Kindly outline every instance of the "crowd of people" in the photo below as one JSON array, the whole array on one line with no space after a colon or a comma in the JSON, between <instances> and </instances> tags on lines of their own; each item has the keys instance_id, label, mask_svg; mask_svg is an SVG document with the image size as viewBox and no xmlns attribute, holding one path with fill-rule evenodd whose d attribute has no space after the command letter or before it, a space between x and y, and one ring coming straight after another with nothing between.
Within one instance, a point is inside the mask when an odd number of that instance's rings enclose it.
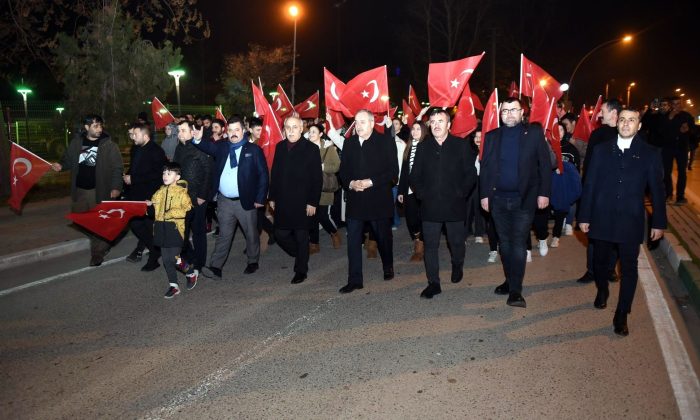
<instances>
[{"instance_id":1,"label":"crowd of people","mask_svg":"<svg viewBox=\"0 0 700 420\"><path fill-rule=\"evenodd\" d=\"M452 136L450 110L426 107L409 126L404 119L386 117L377 130L374 113L362 109L354 116L354 134L345 133L346 127L334 127L331 121L307 121L293 115L283 120L284 139L275 146L274 159L269 166L260 143L263 122L259 118L234 116L227 121L184 115L165 128L165 136L159 145L145 117L128 127L132 144L129 168L125 171L118 147L103 130L103 121L97 114L84 117L84 131L71 142L61 163L52 164L55 171L72 171L72 212L87 211L103 200L119 199L148 202L149 213L131 220L130 227L139 242L125 260L137 264L148 249L148 259L140 270L153 271L163 264L168 280L167 299L180 294L178 271L184 273L188 290L195 287L200 275L220 281L238 227L246 242L244 276L259 270L261 233L266 233L269 246L276 244L295 259L291 284L307 280L309 255L320 252L320 229L327 233L334 249L342 248L344 228L348 263L347 281L339 293L350 293L364 287L363 246L368 258L381 258L383 280L394 279L393 235L401 224L400 209L414 249L409 261L424 264L428 284L419 296L428 300L442 292L438 253L441 236L445 234L451 258L450 282L462 281L467 240L489 245L483 256L489 264L501 260L505 279L493 292L506 296L508 306L527 307L522 288L527 264L532 258L532 231L540 257L561 245L560 236L574 234L574 225L588 236L586 271L578 282L596 282L595 308L606 308L610 282L618 280L615 267L620 262L620 293L613 323L616 334L628 335L627 319L636 288L638 248L645 239L658 240L666 227L665 202L673 196L671 170L674 159L678 167L675 204L684 205L685 170L693 167L687 156L696 134L692 117L680 109L680 98L669 98L643 112L624 108L616 98L605 101L600 111L601 124L586 142L574 137L576 117L558 106L558 136L548 136L556 145L547 140L543 126L527 123L526 109L518 98L507 98L500 106L501 127L484 134L478 129L465 138ZM91 267L101 264L111 244L91 234ZM645 232L645 197L651 197L651 232ZM215 230L214 251L207 253L207 232Z\"/></svg>"}]
</instances>

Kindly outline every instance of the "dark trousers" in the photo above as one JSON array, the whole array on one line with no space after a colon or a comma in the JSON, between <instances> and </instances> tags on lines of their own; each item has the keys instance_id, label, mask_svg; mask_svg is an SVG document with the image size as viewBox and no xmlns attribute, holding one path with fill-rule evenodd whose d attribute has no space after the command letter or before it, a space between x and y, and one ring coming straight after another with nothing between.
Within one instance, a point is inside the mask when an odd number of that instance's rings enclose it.
<instances>
[{"instance_id":1,"label":"dark trousers","mask_svg":"<svg viewBox=\"0 0 700 420\"><path fill-rule=\"evenodd\" d=\"M415 194L409 194L404 196L404 211L406 220L406 224L411 238L413 240L418 239L422 239L421 231L422 229L422 223L420 215L420 205Z\"/></svg>"},{"instance_id":2,"label":"dark trousers","mask_svg":"<svg viewBox=\"0 0 700 420\"><path fill-rule=\"evenodd\" d=\"M170 284L178 285L178 277L176 265L176 259L182 249L179 247L161 247L162 257L162 261L164 269L168 278L169 285Z\"/></svg>"},{"instance_id":3,"label":"dark trousers","mask_svg":"<svg viewBox=\"0 0 700 420\"><path fill-rule=\"evenodd\" d=\"M306 275L308 272L309 250L309 230L305 229L284 229L276 228L274 232L277 243L286 253L295 258L295 262L294 269L295 273Z\"/></svg>"},{"instance_id":4,"label":"dark trousers","mask_svg":"<svg viewBox=\"0 0 700 420\"><path fill-rule=\"evenodd\" d=\"M672 177L673 165L674 159L676 162L677 170L676 199L683 199L686 185L686 173L688 162L688 150L685 148L662 148L662 154L664 169L664 183L666 191L666 196L669 197L673 195L673 184Z\"/></svg>"},{"instance_id":5,"label":"dark trousers","mask_svg":"<svg viewBox=\"0 0 700 420\"><path fill-rule=\"evenodd\" d=\"M336 227L342 227L346 225L345 224L342 219L343 219L342 209L343 199L343 189L341 188L334 193L334 200L330 210L330 215Z\"/></svg>"},{"instance_id":6,"label":"dark trousers","mask_svg":"<svg viewBox=\"0 0 700 420\"><path fill-rule=\"evenodd\" d=\"M495 225L491 216L489 212L485 214L486 227L486 231L488 238L490 251L498 251L498 236L496 232Z\"/></svg>"},{"instance_id":7,"label":"dark trousers","mask_svg":"<svg viewBox=\"0 0 700 420\"><path fill-rule=\"evenodd\" d=\"M533 222L533 228L535 232L535 236L537 240L546 240L548 236L548 222L550 214L550 210L549 207L545 209L537 209L535 212Z\"/></svg>"},{"instance_id":8,"label":"dark trousers","mask_svg":"<svg viewBox=\"0 0 700 420\"><path fill-rule=\"evenodd\" d=\"M267 233L269 237L274 237L274 228L273 224L266 216L266 207L257 208L257 230L260 235L263 231Z\"/></svg>"},{"instance_id":9,"label":"dark trousers","mask_svg":"<svg viewBox=\"0 0 700 420\"><path fill-rule=\"evenodd\" d=\"M439 271L439 261L438 250L443 224L445 228L448 245L451 255L452 271L458 271L463 269L466 248L465 243L465 221L435 222L423 221L423 236L425 245L424 258L424 262L427 278L429 283L440 284Z\"/></svg>"},{"instance_id":10,"label":"dark trousers","mask_svg":"<svg viewBox=\"0 0 700 420\"><path fill-rule=\"evenodd\" d=\"M490 204L492 217L500 243L500 254L505 276L511 292L521 293L526 263L526 243L535 213L534 209L522 209L520 205L520 198L503 198L495 197Z\"/></svg>"},{"instance_id":11,"label":"dark trousers","mask_svg":"<svg viewBox=\"0 0 700 420\"><path fill-rule=\"evenodd\" d=\"M207 202L200 205L194 204L194 207L187 213L185 233L184 237L185 239L182 254L185 260L192 264L195 269L201 270L206 261L207 250L206 227L206 213L208 205ZM190 242L190 234L191 233L192 239Z\"/></svg>"},{"instance_id":12,"label":"dark trousers","mask_svg":"<svg viewBox=\"0 0 700 420\"><path fill-rule=\"evenodd\" d=\"M564 221L568 215L568 211L560 211L554 210L554 225L552 233L552 237L560 238L562 233Z\"/></svg>"},{"instance_id":13,"label":"dark trousers","mask_svg":"<svg viewBox=\"0 0 700 420\"><path fill-rule=\"evenodd\" d=\"M466 236L472 235L477 236L483 236L486 230L486 223L482 208L481 207L479 195L476 188L469 196L467 200L468 201L466 219Z\"/></svg>"},{"instance_id":14,"label":"dark trousers","mask_svg":"<svg viewBox=\"0 0 700 420\"><path fill-rule=\"evenodd\" d=\"M154 246L153 241L153 219L147 216L142 217L135 217L131 219L130 226L131 230L138 239L137 249L141 251L145 249L149 249L149 260L157 261L160 255L160 251L159 248Z\"/></svg>"},{"instance_id":15,"label":"dark trousers","mask_svg":"<svg viewBox=\"0 0 700 420\"><path fill-rule=\"evenodd\" d=\"M596 287L600 290L607 290L611 271L610 261L616 250L617 250L620 262L621 274L619 298L616 311L628 313L630 312L638 280L638 258L640 250L640 243L615 243L596 239L594 247L594 272Z\"/></svg>"},{"instance_id":16,"label":"dark trousers","mask_svg":"<svg viewBox=\"0 0 700 420\"><path fill-rule=\"evenodd\" d=\"M363 234L365 223L368 224L373 232L378 245L378 249L382 262L383 269L393 268L393 242L391 226L392 222L391 218L368 221L346 218L347 228L347 248L349 269L348 280L348 284L363 285L362 260L362 252Z\"/></svg>"},{"instance_id":17,"label":"dark trousers","mask_svg":"<svg viewBox=\"0 0 700 420\"><path fill-rule=\"evenodd\" d=\"M316 210L315 215L311 217L310 224L311 228L309 232L310 238L310 243L319 244L319 233L320 235L319 223L328 234L333 234L337 233L337 229L330 216L329 211L329 206L322 206L320 204Z\"/></svg>"}]
</instances>

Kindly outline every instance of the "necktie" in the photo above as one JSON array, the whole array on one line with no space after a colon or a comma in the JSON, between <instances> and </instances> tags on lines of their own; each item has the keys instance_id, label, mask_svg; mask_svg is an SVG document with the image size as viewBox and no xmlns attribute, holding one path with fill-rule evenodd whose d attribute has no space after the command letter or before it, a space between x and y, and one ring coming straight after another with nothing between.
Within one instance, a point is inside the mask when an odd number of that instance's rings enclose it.
<instances>
[{"instance_id":1,"label":"necktie","mask_svg":"<svg viewBox=\"0 0 700 420\"><path fill-rule=\"evenodd\" d=\"M236 143L231 143L230 148L230 167L232 168L236 168L238 164L237 162L236 155L236 150L240 148L244 145L245 141L240 141Z\"/></svg>"}]
</instances>

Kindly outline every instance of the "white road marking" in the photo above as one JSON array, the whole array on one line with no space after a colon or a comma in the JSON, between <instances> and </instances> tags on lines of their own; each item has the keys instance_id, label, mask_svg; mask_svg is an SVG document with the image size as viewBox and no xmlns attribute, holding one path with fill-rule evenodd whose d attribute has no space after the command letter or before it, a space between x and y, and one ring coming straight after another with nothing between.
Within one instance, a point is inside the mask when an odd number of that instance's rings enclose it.
<instances>
[{"instance_id":1,"label":"white road marking","mask_svg":"<svg viewBox=\"0 0 700 420\"><path fill-rule=\"evenodd\" d=\"M682 419L696 419L700 413L700 383L691 362L678 330L649 261L646 247L642 246L639 261L639 280L644 290L651 315L678 407Z\"/></svg>"}]
</instances>

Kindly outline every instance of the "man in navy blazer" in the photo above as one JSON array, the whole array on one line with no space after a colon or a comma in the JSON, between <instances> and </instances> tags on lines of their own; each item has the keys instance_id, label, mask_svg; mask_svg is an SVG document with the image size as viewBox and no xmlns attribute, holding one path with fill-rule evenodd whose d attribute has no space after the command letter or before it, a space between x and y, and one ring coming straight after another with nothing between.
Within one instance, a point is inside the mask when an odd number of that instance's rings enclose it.
<instances>
[{"instance_id":1,"label":"man in navy blazer","mask_svg":"<svg viewBox=\"0 0 700 420\"><path fill-rule=\"evenodd\" d=\"M613 321L615 334L628 336L627 315L631 309L638 278L637 263L641 244L644 240L646 213L644 204L647 188L651 195L652 211L650 240L659 240L666 226L665 195L662 160L658 149L648 144L637 134L641 126L639 111L626 109L621 112L618 119L618 136L599 145L593 150L583 189L578 219L581 230L587 233L590 240L595 240L593 260L597 291L594 306L600 309L606 308L609 294L610 260L617 248L621 267L621 281L617 307Z\"/></svg>"},{"instance_id":2,"label":"man in navy blazer","mask_svg":"<svg viewBox=\"0 0 700 420\"><path fill-rule=\"evenodd\" d=\"M252 274L259 268L260 242L257 230L257 208L263 207L267 196L269 181L268 170L262 149L249 141L244 132L244 122L238 117L231 117L227 123L228 141L211 142L201 140L201 130L193 142L197 148L214 157L215 161L215 171L212 178L214 191L217 191L217 204L220 233L216 240L214 250L211 256L209 265L202 271L207 276L219 280L222 275L222 268L229 254L236 224L240 224L246 239L247 265L243 273Z\"/></svg>"},{"instance_id":3,"label":"man in navy blazer","mask_svg":"<svg viewBox=\"0 0 700 420\"><path fill-rule=\"evenodd\" d=\"M546 208L549 204L549 200L552 170L548 147L541 126L522 124L523 111L520 101L512 97L505 100L501 106L502 126L487 133L483 145L483 153L480 170L480 195L482 208L491 213L499 239L500 254L506 280L494 290L496 294L508 295L507 304L512 306L526 307L526 303L521 294L526 262L526 243L536 210Z\"/></svg>"}]
</instances>

